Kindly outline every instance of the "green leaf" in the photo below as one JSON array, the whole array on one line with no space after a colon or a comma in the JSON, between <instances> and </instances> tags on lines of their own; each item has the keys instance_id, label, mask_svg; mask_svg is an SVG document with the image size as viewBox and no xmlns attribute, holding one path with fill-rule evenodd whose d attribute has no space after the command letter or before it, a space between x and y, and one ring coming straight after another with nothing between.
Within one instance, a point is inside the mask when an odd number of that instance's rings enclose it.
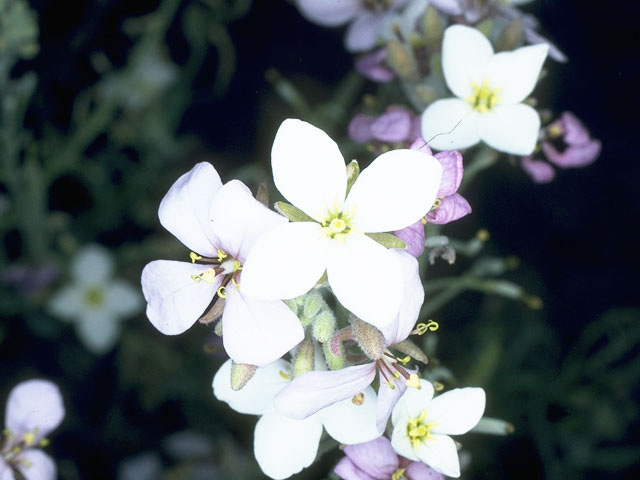
<instances>
[{"instance_id":1,"label":"green leaf","mask_svg":"<svg viewBox=\"0 0 640 480\"><path fill-rule=\"evenodd\" d=\"M274 206L277 211L288 218L291 222L314 222L314 220L302 211L296 207L285 202L276 202Z\"/></svg>"},{"instance_id":2,"label":"green leaf","mask_svg":"<svg viewBox=\"0 0 640 480\"><path fill-rule=\"evenodd\" d=\"M383 246L387 248L407 249L407 245L404 241L392 234L386 233L366 233L367 236Z\"/></svg>"}]
</instances>

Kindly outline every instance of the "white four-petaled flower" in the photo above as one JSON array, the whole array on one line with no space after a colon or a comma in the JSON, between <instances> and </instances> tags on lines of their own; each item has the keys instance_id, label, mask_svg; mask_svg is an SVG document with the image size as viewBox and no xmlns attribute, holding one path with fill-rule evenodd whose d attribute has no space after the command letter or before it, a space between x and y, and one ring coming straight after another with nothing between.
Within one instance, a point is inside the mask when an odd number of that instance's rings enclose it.
<instances>
[{"instance_id":1,"label":"white four-petaled flower","mask_svg":"<svg viewBox=\"0 0 640 480\"><path fill-rule=\"evenodd\" d=\"M441 164L433 156L414 150L394 150L381 155L367 168L363 170L347 194L347 176L344 160L336 144L321 130L303 121L289 119L282 124L277 133L272 150L272 165L275 185L286 199L310 217L310 221L286 223L273 228L257 240L245 263L241 290L257 298L290 299L310 291L326 270L331 289L342 305L363 320L383 330L396 318L401 305L405 288L401 264L394 254L365 234L399 230L414 223L430 209L436 198L442 172Z\"/></svg>"},{"instance_id":2,"label":"white four-petaled flower","mask_svg":"<svg viewBox=\"0 0 640 480\"><path fill-rule=\"evenodd\" d=\"M481 32L473 28L454 24L445 31L442 50L442 62L445 79L449 88L458 98L440 99L428 106L422 116L422 134L432 147L441 150L463 149L474 145L481 141L498 150L513 154L528 155L534 150L540 127L540 118L535 109L522 103L534 88L549 48L546 44L523 47L510 52L502 52L495 54L491 43Z\"/></svg>"},{"instance_id":3,"label":"white four-petaled flower","mask_svg":"<svg viewBox=\"0 0 640 480\"><path fill-rule=\"evenodd\" d=\"M485 392L480 388L469 388L455 389L433 398L434 392L432 384L425 380L420 380L420 389L407 389L394 408L392 415L392 420L394 427L391 439L393 448L398 454L415 461L422 461L434 470L447 476L456 477L460 476L460 468L456 445L449 435L457 435L466 433L474 427L482 417L485 406Z\"/></svg>"}]
</instances>

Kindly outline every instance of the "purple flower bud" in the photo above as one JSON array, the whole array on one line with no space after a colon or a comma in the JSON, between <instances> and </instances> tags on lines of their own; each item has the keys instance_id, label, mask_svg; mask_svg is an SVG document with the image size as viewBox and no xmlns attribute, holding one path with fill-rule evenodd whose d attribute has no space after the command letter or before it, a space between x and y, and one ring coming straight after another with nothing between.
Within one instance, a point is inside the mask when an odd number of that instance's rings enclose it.
<instances>
[{"instance_id":1,"label":"purple flower bud","mask_svg":"<svg viewBox=\"0 0 640 480\"><path fill-rule=\"evenodd\" d=\"M387 52L386 48L382 48L359 58L355 63L355 69L366 78L375 82L384 83L390 82L394 78L394 74L392 70L386 66Z\"/></svg>"},{"instance_id":2,"label":"purple flower bud","mask_svg":"<svg viewBox=\"0 0 640 480\"><path fill-rule=\"evenodd\" d=\"M536 183L547 183L553 180L555 176L555 171L551 165L543 161L534 159L531 156L521 157L521 165L523 169L532 179Z\"/></svg>"}]
</instances>

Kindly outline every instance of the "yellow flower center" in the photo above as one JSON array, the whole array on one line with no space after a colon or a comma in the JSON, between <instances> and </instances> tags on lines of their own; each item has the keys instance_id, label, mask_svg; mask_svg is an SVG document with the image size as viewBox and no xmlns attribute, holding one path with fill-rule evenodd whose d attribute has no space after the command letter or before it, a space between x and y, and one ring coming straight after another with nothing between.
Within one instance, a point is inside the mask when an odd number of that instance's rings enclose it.
<instances>
[{"instance_id":1,"label":"yellow flower center","mask_svg":"<svg viewBox=\"0 0 640 480\"><path fill-rule=\"evenodd\" d=\"M341 212L332 212L321 222L323 234L330 238L344 238L344 236L350 233L351 229L350 224L351 220L351 216L349 213Z\"/></svg>"},{"instance_id":2,"label":"yellow flower center","mask_svg":"<svg viewBox=\"0 0 640 480\"><path fill-rule=\"evenodd\" d=\"M414 449L418 449L421 443L423 443L434 438L430 432L432 427L436 425L436 423L426 423L427 410L425 408L419 416L409 419L407 426L407 435Z\"/></svg>"},{"instance_id":3,"label":"yellow flower center","mask_svg":"<svg viewBox=\"0 0 640 480\"><path fill-rule=\"evenodd\" d=\"M502 89L498 88L492 89L489 84L488 79L485 78L481 85L472 81L472 87L473 91L472 95L467 98L467 100L475 110L481 113L485 113L494 108L499 101L499 94Z\"/></svg>"},{"instance_id":4,"label":"yellow flower center","mask_svg":"<svg viewBox=\"0 0 640 480\"><path fill-rule=\"evenodd\" d=\"M237 279L237 277L242 269L241 262L231 257L223 250L217 249L217 259L204 257L199 255L194 252L190 252L190 258L193 264L197 262L215 265L212 267L208 268L201 273L191 275L192 280L197 283L203 281L207 283L214 283L219 275L223 276L222 284L216 291L217 296L221 298L226 298L226 284L230 281L237 290L240 286Z\"/></svg>"},{"instance_id":5,"label":"yellow flower center","mask_svg":"<svg viewBox=\"0 0 640 480\"><path fill-rule=\"evenodd\" d=\"M399 468L392 474L391 479L392 480L401 480L405 478L404 473L406 469L404 468Z\"/></svg>"},{"instance_id":6,"label":"yellow flower center","mask_svg":"<svg viewBox=\"0 0 640 480\"><path fill-rule=\"evenodd\" d=\"M98 287L90 287L85 290L84 300L87 304L92 307L97 307L101 306L104 300L104 293L102 289Z\"/></svg>"}]
</instances>

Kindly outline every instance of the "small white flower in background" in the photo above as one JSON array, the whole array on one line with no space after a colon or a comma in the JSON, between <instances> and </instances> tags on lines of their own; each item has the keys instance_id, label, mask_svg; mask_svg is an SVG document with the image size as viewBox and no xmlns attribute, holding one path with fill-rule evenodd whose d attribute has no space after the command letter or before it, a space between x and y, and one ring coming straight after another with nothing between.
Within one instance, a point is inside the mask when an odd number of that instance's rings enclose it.
<instances>
[{"instance_id":1,"label":"small white flower in background","mask_svg":"<svg viewBox=\"0 0 640 480\"><path fill-rule=\"evenodd\" d=\"M116 344L120 330L120 321L135 314L141 310L143 303L138 290L125 281L113 277L114 265L112 257L106 249L98 245L90 245L83 248L72 260L70 270L72 283L58 291L50 301L48 307L51 313L60 318L74 323L78 336L88 349L96 354L106 353Z\"/></svg>"},{"instance_id":2,"label":"small white flower in background","mask_svg":"<svg viewBox=\"0 0 640 480\"><path fill-rule=\"evenodd\" d=\"M277 412L274 407L273 400L276 394L289 383L289 361L279 360L263 368L257 369L255 374L241 390L231 390L231 360L223 364L214 377L213 382L214 395L220 400L229 404L232 409L245 414L262 415L255 426L254 441L254 453L257 461L263 472L272 479L285 479L311 465L315 460L323 428L329 435L340 443L349 445L367 442L381 436L376 427L376 397L372 388L368 387L357 398L344 400L322 410L303 420L291 419Z\"/></svg>"},{"instance_id":3,"label":"small white flower in background","mask_svg":"<svg viewBox=\"0 0 640 480\"><path fill-rule=\"evenodd\" d=\"M47 445L48 441L45 437L61 423L65 415L65 411L61 395L57 386L49 381L35 379L20 383L10 391L5 413L5 429L2 433L0 444L0 480L13 480L17 478L23 478L27 480L54 480L58 477L55 464L51 457L43 452L40 448ZM15 471L19 472L22 476L16 478Z\"/></svg>"},{"instance_id":4,"label":"small white flower in background","mask_svg":"<svg viewBox=\"0 0 640 480\"><path fill-rule=\"evenodd\" d=\"M402 302L405 288L401 263L393 253L365 234L399 230L414 223L430 210L436 198L443 169L435 157L416 150L394 150L381 155L362 171L347 194L347 176L345 163L336 143L321 130L303 121L288 119L279 127L272 149L272 166L275 185L286 199L310 217L309 221L285 223L270 230L257 240L244 265L242 291L257 298L290 299L308 292L326 271L331 289L342 305L361 319L383 330L396 318Z\"/></svg>"},{"instance_id":5,"label":"small white flower in background","mask_svg":"<svg viewBox=\"0 0 640 480\"><path fill-rule=\"evenodd\" d=\"M442 62L445 79L448 87L458 98L440 99L428 106L422 116L422 135L434 149L451 150L467 148L482 141L497 150L518 155L528 155L534 150L540 127L540 117L534 108L522 103L533 90L550 47L543 44L519 48L511 52L494 53L491 43L481 32L473 28L455 24L445 31L442 50Z\"/></svg>"},{"instance_id":6,"label":"small white flower in background","mask_svg":"<svg viewBox=\"0 0 640 480\"><path fill-rule=\"evenodd\" d=\"M485 394L482 388L465 388L452 390L433 398L434 389L431 383L421 379L420 389L407 389L394 408L392 415L393 431L391 439L394 450L400 455L414 461L422 461L434 470L447 476L460 477L460 467L456 444L448 435L460 435L468 432L481 420L485 407Z\"/></svg>"}]
</instances>

